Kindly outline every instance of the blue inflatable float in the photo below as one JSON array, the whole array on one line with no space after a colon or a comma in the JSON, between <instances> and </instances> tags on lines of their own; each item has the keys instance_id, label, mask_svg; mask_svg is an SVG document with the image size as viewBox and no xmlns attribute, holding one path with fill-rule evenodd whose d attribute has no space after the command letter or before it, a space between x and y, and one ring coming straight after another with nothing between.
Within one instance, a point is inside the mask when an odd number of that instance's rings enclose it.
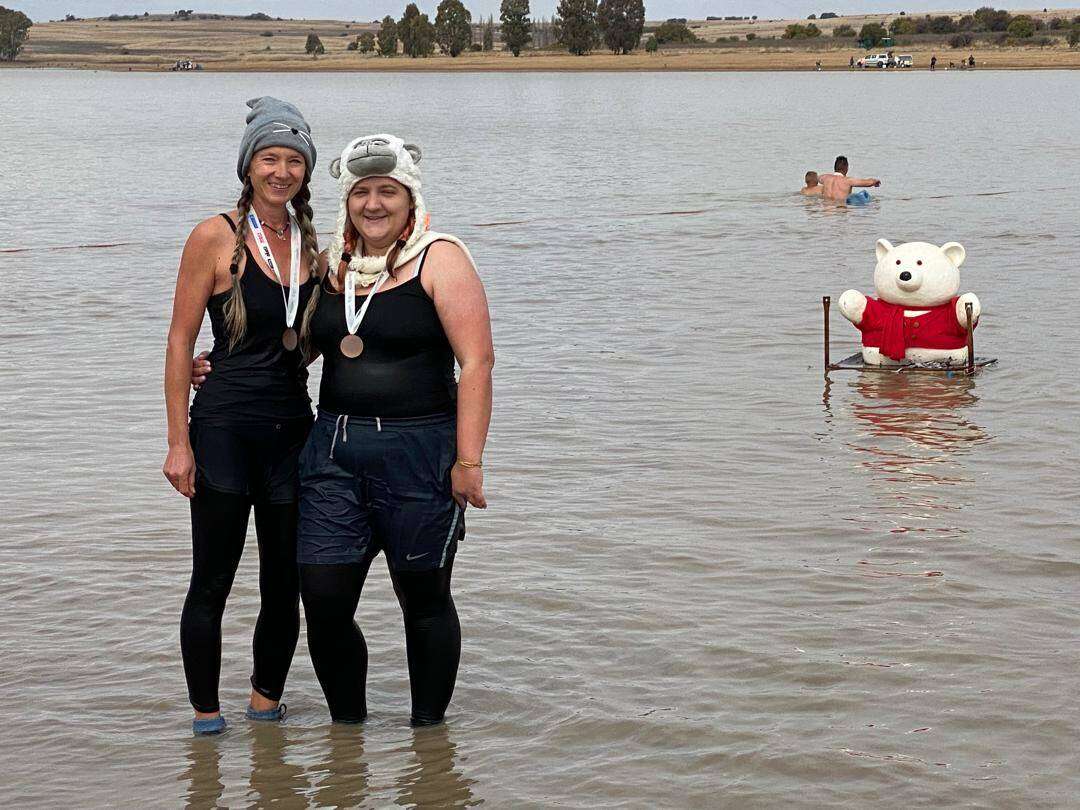
<instances>
[{"instance_id":1,"label":"blue inflatable float","mask_svg":"<svg viewBox=\"0 0 1080 810\"><path fill-rule=\"evenodd\" d=\"M852 193L846 198L846 205L865 205L869 203L871 198L869 193L866 189L862 189Z\"/></svg>"}]
</instances>

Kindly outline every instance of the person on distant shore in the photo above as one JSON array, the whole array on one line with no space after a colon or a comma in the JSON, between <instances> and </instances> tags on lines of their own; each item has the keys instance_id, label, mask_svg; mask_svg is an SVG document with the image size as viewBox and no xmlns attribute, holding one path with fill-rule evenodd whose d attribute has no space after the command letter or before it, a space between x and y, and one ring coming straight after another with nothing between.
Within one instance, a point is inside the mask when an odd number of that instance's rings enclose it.
<instances>
[{"instance_id":1,"label":"person on distant shore","mask_svg":"<svg viewBox=\"0 0 1080 810\"><path fill-rule=\"evenodd\" d=\"M281 698L299 634L299 581L296 557L298 506L298 456L313 423L298 319L312 296L318 251L308 187L316 156L308 124L295 106L270 97L252 99L236 171L244 187L235 208L199 222L185 244L177 279L164 373L169 451L162 471L176 490L190 499L193 567L181 620L180 638L195 735L219 733L227 728L218 700L222 616L245 543L250 512L254 509L259 555L260 610L254 633L249 719L279 721L286 713ZM205 314L209 312L215 342L208 363L199 359L193 370L191 353ZM201 384L188 413L188 387L194 376Z\"/></svg>"},{"instance_id":2,"label":"person on distant shore","mask_svg":"<svg viewBox=\"0 0 1080 810\"><path fill-rule=\"evenodd\" d=\"M800 190L800 194L807 196L820 196L823 189L819 182L819 177L817 172L809 171L805 175L805 186Z\"/></svg>"},{"instance_id":3,"label":"person on distant shore","mask_svg":"<svg viewBox=\"0 0 1080 810\"><path fill-rule=\"evenodd\" d=\"M930 63L930 70L935 71L936 69L937 59L936 54L931 56Z\"/></svg>"},{"instance_id":4,"label":"person on distant shore","mask_svg":"<svg viewBox=\"0 0 1080 810\"><path fill-rule=\"evenodd\" d=\"M853 188L870 187L878 187L882 182L876 178L851 178L847 177L849 166L847 158L839 155L834 162L834 173L825 174L819 178L823 187L822 198L840 202L846 201Z\"/></svg>"},{"instance_id":5,"label":"person on distant shore","mask_svg":"<svg viewBox=\"0 0 1080 810\"><path fill-rule=\"evenodd\" d=\"M972 53L968 58L968 67L970 68L974 68L975 66L975 59Z\"/></svg>"},{"instance_id":6,"label":"person on distant shore","mask_svg":"<svg viewBox=\"0 0 1080 810\"><path fill-rule=\"evenodd\" d=\"M854 69L855 65L855 60L853 55L849 59L849 69Z\"/></svg>"}]
</instances>

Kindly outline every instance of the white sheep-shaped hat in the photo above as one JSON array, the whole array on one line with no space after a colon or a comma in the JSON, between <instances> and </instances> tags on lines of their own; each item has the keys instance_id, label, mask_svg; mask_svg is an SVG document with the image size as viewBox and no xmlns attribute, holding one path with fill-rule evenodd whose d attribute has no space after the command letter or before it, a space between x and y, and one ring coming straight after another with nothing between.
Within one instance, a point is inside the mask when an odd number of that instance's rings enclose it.
<instances>
[{"instance_id":1,"label":"white sheep-shaped hat","mask_svg":"<svg viewBox=\"0 0 1080 810\"><path fill-rule=\"evenodd\" d=\"M365 177L384 176L397 181L410 190L412 198L414 224L399 252L398 265L405 263L411 255L410 249L421 239L428 227L428 215L421 192L421 174L418 166L421 156L421 149L413 144L407 144L400 138L386 133L359 137L349 142L339 157L333 160L329 172L339 182L340 204L335 233L328 249L328 267L335 268L345 254L345 233L348 221L348 199L354 185ZM385 265L385 257L368 257L352 255L347 266L360 274L359 283L365 287L375 282Z\"/></svg>"}]
</instances>

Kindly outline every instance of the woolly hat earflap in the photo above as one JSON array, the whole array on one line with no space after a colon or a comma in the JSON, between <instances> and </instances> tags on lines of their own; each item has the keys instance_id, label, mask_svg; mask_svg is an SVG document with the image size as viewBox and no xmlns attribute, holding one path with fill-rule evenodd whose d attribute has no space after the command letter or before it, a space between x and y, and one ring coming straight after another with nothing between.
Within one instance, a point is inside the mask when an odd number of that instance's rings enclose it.
<instances>
[{"instance_id":1,"label":"woolly hat earflap","mask_svg":"<svg viewBox=\"0 0 1080 810\"><path fill-rule=\"evenodd\" d=\"M400 138L386 133L359 137L350 142L330 166L330 174L339 181L340 204L336 230L328 249L328 267L337 267L345 250L345 232L348 221L348 199L354 185L364 178L378 176L390 177L408 188L412 195L414 223L401 252L403 257L427 230L427 213L421 192L421 174L418 166L421 156L420 148L413 144L407 144ZM371 269L363 256L353 255L349 264L350 269L361 273L361 283L370 283L369 279L373 280ZM407 259L399 259L400 264Z\"/></svg>"}]
</instances>

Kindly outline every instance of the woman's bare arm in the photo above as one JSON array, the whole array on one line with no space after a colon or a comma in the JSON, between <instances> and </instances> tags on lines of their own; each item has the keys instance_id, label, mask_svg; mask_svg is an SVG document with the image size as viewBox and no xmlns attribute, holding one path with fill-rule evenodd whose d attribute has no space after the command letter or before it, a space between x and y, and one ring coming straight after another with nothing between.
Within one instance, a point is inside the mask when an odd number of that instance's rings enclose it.
<instances>
[{"instance_id":1,"label":"woman's bare arm","mask_svg":"<svg viewBox=\"0 0 1080 810\"><path fill-rule=\"evenodd\" d=\"M464 251L453 243L441 241L431 245L427 259L432 297L440 320L461 369L458 384L457 415L457 459L470 463L480 463L487 438L492 406L492 372L494 358L489 311L483 284ZM464 508L466 502L485 509L482 468L455 464L452 474L455 500Z\"/></svg>"},{"instance_id":2,"label":"woman's bare arm","mask_svg":"<svg viewBox=\"0 0 1080 810\"><path fill-rule=\"evenodd\" d=\"M169 450L163 472L177 490L189 498L194 494L194 462L188 433L188 411L192 352L202 322L206 304L214 289L217 268L228 243L228 237L221 234L226 225L218 216L198 224L189 237L182 254L174 297L173 313L169 331L165 363L164 386L168 427Z\"/></svg>"}]
</instances>

